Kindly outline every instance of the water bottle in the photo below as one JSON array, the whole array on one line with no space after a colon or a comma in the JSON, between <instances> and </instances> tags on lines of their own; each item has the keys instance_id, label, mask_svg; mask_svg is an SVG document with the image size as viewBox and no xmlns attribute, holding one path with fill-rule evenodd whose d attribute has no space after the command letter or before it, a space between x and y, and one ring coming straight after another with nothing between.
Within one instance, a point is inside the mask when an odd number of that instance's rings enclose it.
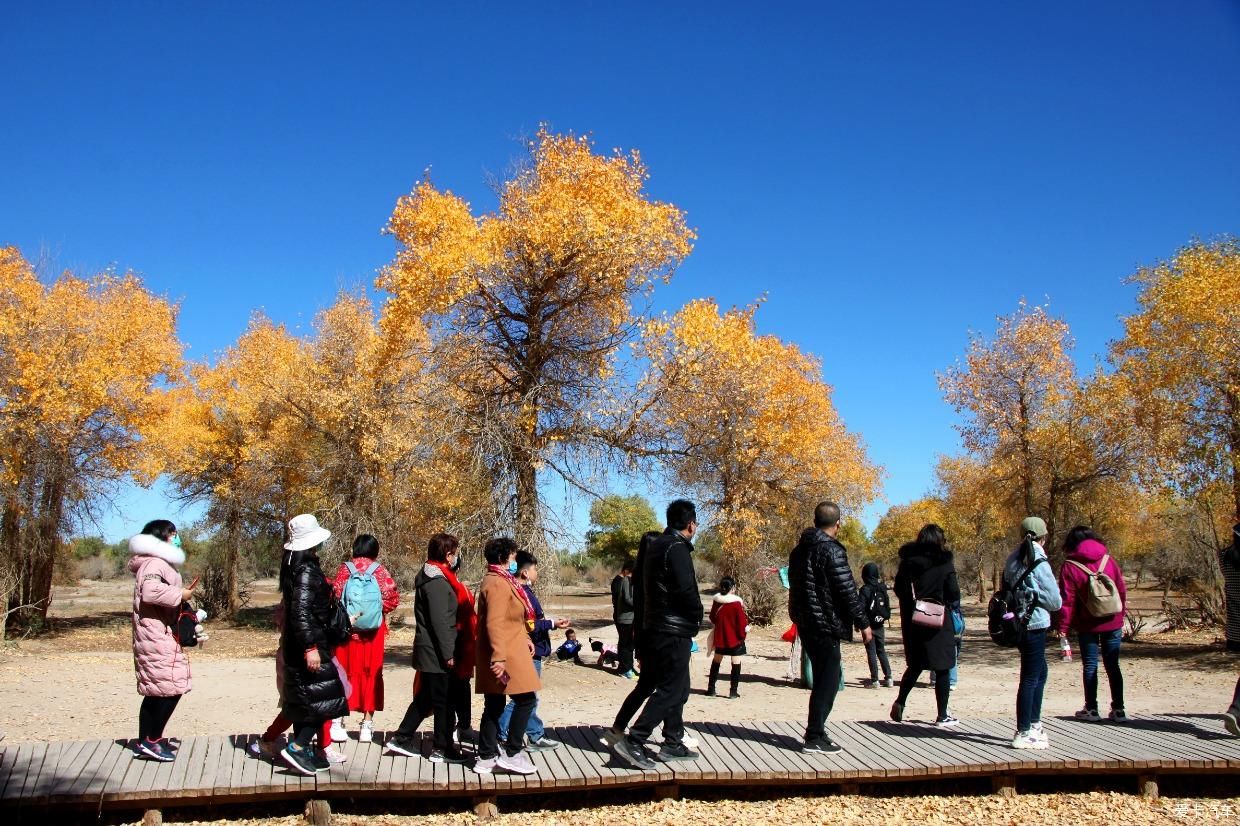
<instances>
[{"instance_id":1,"label":"water bottle","mask_svg":"<svg viewBox=\"0 0 1240 826\"><path fill-rule=\"evenodd\" d=\"M1072 662L1072 651L1068 637L1066 635L1061 638L1060 645L1062 662Z\"/></svg>"}]
</instances>

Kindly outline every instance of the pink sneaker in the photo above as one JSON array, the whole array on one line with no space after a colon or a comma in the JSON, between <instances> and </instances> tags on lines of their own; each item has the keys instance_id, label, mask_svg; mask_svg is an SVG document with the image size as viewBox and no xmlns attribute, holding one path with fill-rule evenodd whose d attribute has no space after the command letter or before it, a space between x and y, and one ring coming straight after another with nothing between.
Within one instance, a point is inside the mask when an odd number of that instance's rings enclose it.
<instances>
[{"instance_id":1,"label":"pink sneaker","mask_svg":"<svg viewBox=\"0 0 1240 826\"><path fill-rule=\"evenodd\" d=\"M330 763L335 764L340 764L348 761L348 756L329 746L319 752L319 755L325 759Z\"/></svg>"}]
</instances>

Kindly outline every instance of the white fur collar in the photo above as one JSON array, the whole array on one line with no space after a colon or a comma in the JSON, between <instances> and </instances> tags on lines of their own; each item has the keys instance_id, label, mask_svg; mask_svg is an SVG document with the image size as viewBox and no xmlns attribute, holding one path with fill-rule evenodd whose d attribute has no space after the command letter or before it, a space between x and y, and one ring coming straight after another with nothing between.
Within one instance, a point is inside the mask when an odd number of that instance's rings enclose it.
<instances>
[{"instance_id":1,"label":"white fur collar","mask_svg":"<svg viewBox=\"0 0 1240 826\"><path fill-rule=\"evenodd\" d=\"M185 563L186 556L183 550L148 534L139 534L129 539L129 551L132 556L150 556L160 558L174 567L179 567Z\"/></svg>"},{"instance_id":2,"label":"white fur collar","mask_svg":"<svg viewBox=\"0 0 1240 826\"><path fill-rule=\"evenodd\" d=\"M713 596L713 601L720 604L743 603L743 600L738 595L732 594L717 594Z\"/></svg>"}]
</instances>

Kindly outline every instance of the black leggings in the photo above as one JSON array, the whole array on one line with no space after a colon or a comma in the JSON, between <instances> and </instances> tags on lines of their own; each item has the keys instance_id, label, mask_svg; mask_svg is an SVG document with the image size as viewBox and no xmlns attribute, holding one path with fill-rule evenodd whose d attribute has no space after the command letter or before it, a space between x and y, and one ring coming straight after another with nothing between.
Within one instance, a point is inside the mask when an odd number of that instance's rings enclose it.
<instances>
[{"instance_id":1,"label":"black leggings","mask_svg":"<svg viewBox=\"0 0 1240 826\"><path fill-rule=\"evenodd\" d=\"M950 682L950 669L934 670L936 680L935 687L938 715L938 719L944 719L948 714L948 707L951 687ZM909 666L903 674L897 702L904 705L923 669L915 669Z\"/></svg>"},{"instance_id":2,"label":"black leggings","mask_svg":"<svg viewBox=\"0 0 1240 826\"><path fill-rule=\"evenodd\" d=\"M470 729L472 719L472 696L470 680L451 675L449 683L449 701L454 713L455 721L455 727L459 729Z\"/></svg>"},{"instance_id":3,"label":"black leggings","mask_svg":"<svg viewBox=\"0 0 1240 826\"><path fill-rule=\"evenodd\" d=\"M182 695L166 697L147 696L142 699L139 715L139 738L150 740L158 740L163 738L164 730Z\"/></svg>"},{"instance_id":4,"label":"black leggings","mask_svg":"<svg viewBox=\"0 0 1240 826\"><path fill-rule=\"evenodd\" d=\"M299 748L309 748L315 736L322 728L324 720L312 719L295 722L293 726L293 740Z\"/></svg>"}]
</instances>

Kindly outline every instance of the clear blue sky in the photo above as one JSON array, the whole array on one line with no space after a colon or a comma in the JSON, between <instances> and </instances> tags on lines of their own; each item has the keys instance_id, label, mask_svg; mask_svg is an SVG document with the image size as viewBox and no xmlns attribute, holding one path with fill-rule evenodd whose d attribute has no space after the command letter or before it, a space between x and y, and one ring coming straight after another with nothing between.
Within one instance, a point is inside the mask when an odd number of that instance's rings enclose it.
<instances>
[{"instance_id":1,"label":"clear blue sky","mask_svg":"<svg viewBox=\"0 0 1240 826\"><path fill-rule=\"evenodd\" d=\"M591 132L601 147L639 148L650 166L652 194L683 207L701 235L696 250L657 302L668 310L702 294L732 306L767 294L759 325L819 355L848 426L863 433L875 460L887 467L886 497L901 503L927 490L935 455L957 449L953 412L940 399L934 376L963 352L969 328L987 330L1023 296L1044 301L1072 324L1083 365L1102 353L1134 299L1122 277L1198 236L1240 232L1240 3L1145 2L652 4L427 4L79 3L9 4L0 20L0 240L62 268L91 271L110 264L140 272L152 289L182 302L181 333L193 358L209 358L236 338L255 309L302 327L343 286L369 283L395 247L380 231L394 203L430 165L436 182L488 207L487 173L502 174L520 151L514 140L546 121L560 131ZM115 539L162 508L157 494L135 497L103 527Z\"/></svg>"}]
</instances>

